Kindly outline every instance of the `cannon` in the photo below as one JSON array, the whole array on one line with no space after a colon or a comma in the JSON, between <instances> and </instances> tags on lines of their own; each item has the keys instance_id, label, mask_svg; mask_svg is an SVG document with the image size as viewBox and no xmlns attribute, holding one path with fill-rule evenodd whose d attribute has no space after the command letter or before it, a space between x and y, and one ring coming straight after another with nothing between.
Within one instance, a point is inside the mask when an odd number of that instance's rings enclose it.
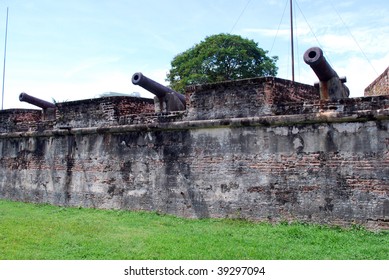
<instances>
[{"instance_id":1,"label":"cannon","mask_svg":"<svg viewBox=\"0 0 389 280\"><path fill-rule=\"evenodd\" d=\"M140 72L138 72L132 75L132 82L134 85L138 85L142 87L155 95L154 99L155 103L156 111L161 111L165 112L174 111L180 111L185 110L186 106L186 99L184 95L177 92L167 87L162 85L151 79L145 76Z\"/></svg>"},{"instance_id":2,"label":"cannon","mask_svg":"<svg viewBox=\"0 0 389 280\"><path fill-rule=\"evenodd\" d=\"M346 77L339 78L338 74L334 70L328 63L323 54L323 50L318 47L310 47L304 54L304 62L310 66L315 73L319 80L320 98L324 100L331 100L347 98L349 95L349 90L344 84L346 81Z\"/></svg>"},{"instance_id":3,"label":"cannon","mask_svg":"<svg viewBox=\"0 0 389 280\"><path fill-rule=\"evenodd\" d=\"M36 106L42 108L43 112L42 117L45 120L54 120L55 118L56 112L56 108L57 108L55 104L45 101L35 97L29 95L23 92L19 95L19 100L22 102L26 102Z\"/></svg>"},{"instance_id":4,"label":"cannon","mask_svg":"<svg viewBox=\"0 0 389 280\"><path fill-rule=\"evenodd\" d=\"M52 108L56 108L55 104L45 101L35 97L29 95L23 92L19 95L19 100L22 102L26 102L41 108L45 110L45 109Z\"/></svg>"}]
</instances>

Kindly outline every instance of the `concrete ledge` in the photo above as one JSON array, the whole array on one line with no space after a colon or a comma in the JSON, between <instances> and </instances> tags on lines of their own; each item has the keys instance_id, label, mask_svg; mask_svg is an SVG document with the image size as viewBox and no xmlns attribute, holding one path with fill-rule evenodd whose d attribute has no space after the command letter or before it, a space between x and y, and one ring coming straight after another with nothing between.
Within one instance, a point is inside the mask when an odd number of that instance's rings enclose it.
<instances>
[{"instance_id":1,"label":"concrete ledge","mask_svg":"<svg viewBox=\"0 0 389 280\"><path fill-rule=\"evenodd\" d=\"M128 132L134 132L157 131L164 130L168 131L175 130L182 130L206 128L234 127L257 126L288 126L301 124L324 123L362 122L378 120L385 120L389 119L389 109L380 109L378 110L370 110L356 111L352 113L346 113L331 111L298 115L267 116L257 117L236 118L208 120L203 120L181 121L166 123L139 124L135 125L121 125L101 127L75 128L69 127L65 127L61 129L46 130L41 132L37 131L6 133L1 133L0 138L40 137L62 136L71 135L106 134L110 134Z\"/></svg>"}]
</instances>

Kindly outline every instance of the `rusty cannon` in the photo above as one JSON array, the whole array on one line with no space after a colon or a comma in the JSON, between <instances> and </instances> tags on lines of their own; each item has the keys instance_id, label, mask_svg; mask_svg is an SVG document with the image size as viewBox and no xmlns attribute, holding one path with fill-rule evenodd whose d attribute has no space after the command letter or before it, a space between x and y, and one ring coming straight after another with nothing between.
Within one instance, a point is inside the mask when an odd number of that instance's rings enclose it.
<instances>
[{"instance_id":1,"label":"rusty cannon","mask_svg":"<svg viewBox=\"0 0 389 280\"><path fill-rule=\"evenodd\" d=\"M331 100L347 98L349 95L349 90L344 84L346 81L346 77L339 78L338 74L334 70L328 63L323 54L323 50L318 47L310 47L304 54L304 62L308 64L312 69L315 73L319 80L320 98L324 100Z\"/></svg>"},{"instance_id":2,"label":"rusty cannon","mask_svg":"<svg viewBox=\"0 0 389 280\"><path fill-rule=\"evenodd\" d=\"M42 117L45 120L51 120L55 119L56 111L56 105L54 104L29 95L23 92L19 95L19 100L22 102L26 102L28 103L36 106L42 108L43 112Z\"/></svg>"},{"instance_id":3,"label":"rusty cannon","mask_svg":"<svg viewBox=\"0 0 389 280\"><path fill-rule=\"evenodd\" d=\"M22 102L26 102L30 104L34 105L41 108L45 110L46 109L52 108L54 109L56 108L55 104L45 101L35 97L31 96L26 93L22 92L19 96L19 100Z\"/></svg>"},{"instance_id":4,"label":"rusty cannon","mask_svg":"<svg viewBox=\"0 0 389 280\"><path fill-rule=\"evenodd\" d=\"M155 103L155 107L157 112L161 112L180 111L185 110L186 106L186 99L184 95L177 92L167 87L162 85L155 81L145 76L140 72L138 72L132 75L132 82L134 85L138 85L142 87L155 95L154 101Z\"/></svg>"}]
</instances>

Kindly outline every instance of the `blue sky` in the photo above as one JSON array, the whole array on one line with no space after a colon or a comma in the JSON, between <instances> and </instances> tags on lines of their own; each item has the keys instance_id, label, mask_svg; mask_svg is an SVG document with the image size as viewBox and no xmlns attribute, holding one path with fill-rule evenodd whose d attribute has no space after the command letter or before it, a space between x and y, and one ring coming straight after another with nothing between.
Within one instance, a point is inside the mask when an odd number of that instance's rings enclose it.
<instances>
[{"instance_id":1,"label":"blue sky","mask_svg":"<svg viewBox=\"0 0 389 280\"><path fill-rule=\"evenodd\" d=\"M253 40L271 55L279 56L277 77L291 79L291 66L289 27L289 0L137 0L6 0L0 2L0 56L3 61L6 10L9 6L8 41L6 63L4 108L35 108L18 100L18 94L24 92L49 101L54 99L58 102L92 98L109 91L125 93L139 92L148 97L152 96L141 88L131 84L131 74L139 71L163 84L171 62L175 55L186 50L210 35L222 33L232 33ZM364 88L389 66L389 5L387 0L354 1L314 0L295 0L295 80L312 85L317 79L309 67L301 60L305 50L313 46L320 46L329 62L340 76L347 76L351 96L362 96Z\"/></svg>"}]
</instances>

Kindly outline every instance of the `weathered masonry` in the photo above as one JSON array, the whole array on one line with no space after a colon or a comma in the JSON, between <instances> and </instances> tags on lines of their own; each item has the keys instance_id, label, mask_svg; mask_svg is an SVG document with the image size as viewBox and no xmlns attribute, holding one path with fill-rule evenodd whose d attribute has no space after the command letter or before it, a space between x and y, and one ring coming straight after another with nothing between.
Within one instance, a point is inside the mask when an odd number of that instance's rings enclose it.
<instances>
[{"instance_id":1,"label":"weathered masonry","mask_svg":"<svg viewBox=\"0 0 389 280\"><path fill-rule=\"evenodd\" d=\"M51 203L58 205L155 211L188 217L235 217L269 221L292 220L345 225L356 223L372 228L389 228L389 96L377 96L326 101L319 98L319 93L314 87L275 78L257 78L188 88L186 95L186 111L153 114L153 106L149 100L129 97L113 97L57 104L55 115L52 119L42 118L42 112L37 110L8 110L0 112L0 198L22 201Z\"/></svg>"},{"instance_id":2,"label":"weathered masonry","mask_svg":"<svg viewBox=\"0 0 389 280\"><path fill-rule=\"evenodd\" d=\"M389 90L389 66L385 71L370 84L365 90L364 95L367 96L386 95L388 94Z\"/></svg>"}]
</instances>

